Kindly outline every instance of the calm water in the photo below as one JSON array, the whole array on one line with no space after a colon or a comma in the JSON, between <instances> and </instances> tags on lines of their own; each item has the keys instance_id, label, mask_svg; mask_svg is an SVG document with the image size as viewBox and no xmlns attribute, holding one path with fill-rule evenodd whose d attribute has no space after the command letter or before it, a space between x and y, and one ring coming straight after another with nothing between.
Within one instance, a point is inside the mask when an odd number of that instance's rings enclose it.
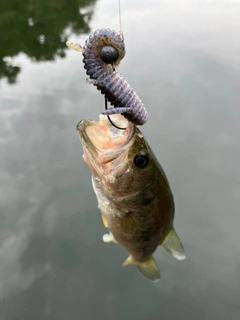
<instances>
[{"instance_id":1,"label":"calm water","mask_svg":"<svg viewBox=\"0 0 240 320\"><path fill-rule=\"evenodd\" d=\"M163 276L158 284L149 282L134 268L122 268L121 265L128 255L120 246L104 244L101 239L104 230L91 184L89 171L82 159L82 152L75 126L79 120L86 118L96 119L104 106L103 100L96 88L85 84L86 75L83 67L81 54L65 48L66 38L83 43L91 31L104 26L119 30L117 1L71 1L68 5L64 1L18 2L11 0L0 3L0 76L0 148L0 320L94 319L101 320L187 319L237 320L240 316L240 144L240 1L229 0L209 1L180 0L166 1L122 1L122 17L127 53L120 67L120 72L134 88L144 103L149 113L149 121L142 129L167 174L175 197L176 209L175 227L186 249L187 260L179 262L160 249L154 254Z\"/></svg>"}]
</instances>

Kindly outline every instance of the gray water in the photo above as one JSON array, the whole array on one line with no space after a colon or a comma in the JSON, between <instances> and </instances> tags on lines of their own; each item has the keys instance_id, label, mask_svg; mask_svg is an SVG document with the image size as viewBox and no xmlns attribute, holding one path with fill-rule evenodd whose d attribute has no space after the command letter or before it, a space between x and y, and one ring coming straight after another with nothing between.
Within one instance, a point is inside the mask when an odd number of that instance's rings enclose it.
<instances>
[{"instance_id":1,"label":"gray water","mask_svg":"<svg viewBox=\"0 0 240 320\"><path fill-rule=\"evenodd\" d=\"M98 2L74 1L65 8L62 1L40 2L36 8L26 1L26 16L17 12L22 8L1 4L0 16L1 36L0 56L4 58L4 67L0 68L0 188L0 320L95 319L100 320L187 319L236 320L240 318L240 99L240 1L228 0L197 1L191 0L153 1L122 1L122 21L127 53L120 66L120 72L136 91L148 110L149 120L142 130L167 174L174 195L176 206L175 227L185 247L187 260L178 262L160 248L154 254L163 279L157 283L148 282L134 267L120 267L128 254L119 246L101 242L104 230L91 184L90 173L82 158L82 152L75 126L82 119L97 119L104 106L103 97L94 87L86 84L81 54L64 48L66 38L83 44L90 32L103 27L119 30L117 1L103 0ZM16 8L16 16L9 18Z\"/></svg>"}]
</instances>

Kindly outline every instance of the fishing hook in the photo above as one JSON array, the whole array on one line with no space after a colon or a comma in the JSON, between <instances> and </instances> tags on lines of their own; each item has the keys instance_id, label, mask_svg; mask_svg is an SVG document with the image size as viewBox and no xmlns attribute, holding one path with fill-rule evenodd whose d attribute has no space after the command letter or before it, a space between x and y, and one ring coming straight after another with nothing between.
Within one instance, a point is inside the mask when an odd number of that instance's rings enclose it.
<instances>
[{"instance_id":1,"label":"fishing hook","mask_svg":"<svg viewBox=\"0 0 240 320\"><path fill-rule=\"evenodd\" d=\"M109 122L116 128L122 130L126 130L126 128L122 128L117 126L117 125L113 123L109 115L107 115ZM105 98L105 110L109 109L107 107L107 98Z\"/></svg>"}]
</instances>

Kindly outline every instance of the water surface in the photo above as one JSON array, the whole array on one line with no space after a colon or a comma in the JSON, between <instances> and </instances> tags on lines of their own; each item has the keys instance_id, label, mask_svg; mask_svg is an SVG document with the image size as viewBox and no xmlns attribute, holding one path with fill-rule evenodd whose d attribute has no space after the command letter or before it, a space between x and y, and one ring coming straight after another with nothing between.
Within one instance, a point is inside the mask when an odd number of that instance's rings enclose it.
<instances>
[{"instance_id":1,"label":"water surface","mask_svg":"<svg viewBox=\"0 0 240 320\"><path fill-rule=\"evenodd\" d=\"M104 232L88 169L82 159L82 152L75 126L83 118L97 119L104 106L103 98L95 88L85 83L86 75L83 67L81 54L67 49L64 42L68 38L83 44L90 32L103 26L119 30L117 1L104 0L100 1L74 1L67 5L63 2L56 1L34 5L30 1L18 6L14 2L0 5L1 62L0 67L0 148L0 320L95 319L110 320L161 319L225 319L238 320L240 315L240 251L239 247L240 149L240 60L240 1L206 1L175 0L171 1L122 1L122 20L127 52L119 71L135 89L148 110L149 120L142 130L167 174L175 198L176 208L175 227L186 249L187 260L179 263L160 248L154 255L163 277L158 284L149 282L134 268L120 267L128 254L118 246L104 244L101 239Z\"/></svg>"}]
</instances>

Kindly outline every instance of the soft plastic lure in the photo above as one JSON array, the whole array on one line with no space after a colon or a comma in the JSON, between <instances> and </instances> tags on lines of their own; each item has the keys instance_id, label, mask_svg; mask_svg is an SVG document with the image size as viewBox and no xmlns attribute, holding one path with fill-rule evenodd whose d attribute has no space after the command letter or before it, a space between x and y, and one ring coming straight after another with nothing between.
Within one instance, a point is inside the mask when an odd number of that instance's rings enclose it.
<instances>
[{"instance_id":1,"label":"soft plastic lure","mask_svg":"<svg viewBox=\"0 0 240 320\"><path fill-rule=\"evenodd\" d=\"M97 88L114 107L105 110L101 113L105 115L122 114L127 119L136 125L141 125L145 124L148 118L147 112L142 102L132 87L127 82L117 71L118 66L125 55L125 48L123 36L112 30L108 29L101 29L92 33L86 41L84 46L82 47L78 44L69 41L65 44L76 51L82 52L83 56L84 67L89 78L87 81L97 87Z\"/></svg>"}]
</instances>

